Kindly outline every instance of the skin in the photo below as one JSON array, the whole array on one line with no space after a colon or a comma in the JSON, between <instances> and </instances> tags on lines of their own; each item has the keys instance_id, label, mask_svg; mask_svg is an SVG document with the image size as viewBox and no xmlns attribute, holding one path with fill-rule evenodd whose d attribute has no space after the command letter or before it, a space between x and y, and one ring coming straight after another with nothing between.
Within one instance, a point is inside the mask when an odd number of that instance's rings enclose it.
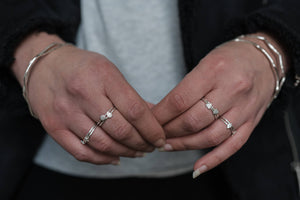
<instances>
[{"instance_id":1,"label":"skin","mask_svg":"<svg viewBox=\"0 0 300 200\"><path fill-rule=\"evenodd\" d=\"M269 62L264 55L250 44L239 42L229 41L211 51L206 57L202 59L196 67L157 105L153 108L153 112L157 119L163 126L167 138L167 142L162 151L176 151L202 149L210 147L215 148L197 161L194 166L194 178L198 176L202 173L215 167L235 153L243 146L262 117L273 98L273 93L275 85L275 80ZM213 106L219 110L221 116L229 120L233 125L236 130L236 134L231 137L231 132L220 119L215 120L211 111L206 108L205 103L201 100L204 96ZM267 38L284 56L284 53L281 48L269 35L262 33L257 33ZM257 43L267 50L268 49L263 42L252 38L246 38ZM277 60L270 51L269 54L273 56L273 60ZM286 60L284 57L284 65L286 66Z\"/></svg>"},{"instance_id":2,"label":"skin","mask_svg":"<svg viewBox=\"0 0 300 200\"><path fill-rule=\"evenodd\" d=\"M215 147L212 151L199 159L194 166L194 178L202 173L213 168L231 156L243 146L262 117L272 99L275 83L270 64L263 54L249 44L245 43L229 41L216 48L203 58L195 68L157 105L153 105L144 101L127 82L115 66L103 56L99 54L79 49L74 46L65 46L40 59L35 65L30 77L28 88L29 103L47 132L64 148L78 160L98 164L119 164L119 156L130 157L137 157L142 156L144 152L151 152L156 147L163 151L179 151ZM29 61L38 53L52 42L64 42L59 37L45 33L37 33L29 36L20 44L15 53L16 60L12 67L13 72L21 85L24 73ZM113 114L113 118L106 121L102 127L95 130L88 145L82 145L80 141L99 118L99 114L104 114L114 104L117 109ZM237 131L234 137L221 120L215 120L211 112L200 99L204 97L210 101L220 114L231 122ZM284 55L283 50L273 38L263 33L256 33L264 36ZM259 44L264 48L268 49L263 42L252 38L246 38ZM283 63L287 66L285 56Z\"/></svg>"},{"instance_id":3,"label":"skin","mask_svg":"<svg viewBox=\"0 0 300 200\"><path fill-rule=\"evenodd\" d=\"M120 156L129 157L138 157L143 156L143 152L152 152L156 147L160 147L164 145L165 136L162 127L155 118L147 104L135 91L127 82L115 66L103 56L99 54L79 49L74 46L65 46L38 60L32 71L27 89L29 102L35 115L37 115L45 130L66 150L79 160L99 164L118 164ZM25 39L15 52L16 62L13 64L12 69L21 85L27 64L33 57L52 42L65 43L60 38L54 35L49 35L45 33L39 33L32 35ZM113 105L117 108L113 113L113 117L105 122L101 128L97 128L93 134L88 145L82 145L79 139L84 137L92 126L98 121L101 114L105 114Z\"/></svg>"}]
</instances>

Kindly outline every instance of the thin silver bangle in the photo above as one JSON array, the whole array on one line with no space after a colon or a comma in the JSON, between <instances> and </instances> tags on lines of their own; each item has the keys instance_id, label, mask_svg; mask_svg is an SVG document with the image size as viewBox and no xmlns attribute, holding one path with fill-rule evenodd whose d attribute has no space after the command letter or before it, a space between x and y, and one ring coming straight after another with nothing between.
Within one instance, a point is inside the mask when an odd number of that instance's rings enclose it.
<instances>
[{"instance_id":1,"label":"thin silver bangle","mask_svg":"<svg viewBox=\"0 0 300 200\"><path fill-rule=\"evenodd\" d=\"M38 118L33 112L28 99L27 93L28 83L33 65L37 62L39 58L44 56L62 47L68 45L72 45L69 43L52 43L48 46L38 54L31 59L25 71L23 78L23 89L22 87L23 96L26 101L27 102L30 113L32 116L38 119Z\"/></svg>"},{"instance_id":2,"label":"thin silver bangle","mask_svg":"<svg viewBox=\"0 0 300 200\"><path fill-rule=\"evenodd\" d=\"M267 51L259 45L256 43L249 40L241 39L242 38L237 38L232 41L239 42L243 42L251 44L257 49L264 54L266 58L267 58L271 65L271 67L275 80L275 87L273 95L273 99L276 99L280 91L279 75L278 74L276 65L274 61Z\"/></svg>"},{"instance_id":3,"label":"thin silver bangle","mask_svg":"<svg viewBox=\"0 0 300 200\"><path fill-rule=\"evenodd\" d=\"M262 41L267 45L269 49L277 55L278 59L278 63L280 67L280 79L279 83L280 89L281 89L285 81L286 77L285 70L283 62L282 56L278 50L268 41L268 39L262 36L258 35L245 35L247 36L242 35L241 37L250 37L258 39Z\"/></svg>"}]
</instances>

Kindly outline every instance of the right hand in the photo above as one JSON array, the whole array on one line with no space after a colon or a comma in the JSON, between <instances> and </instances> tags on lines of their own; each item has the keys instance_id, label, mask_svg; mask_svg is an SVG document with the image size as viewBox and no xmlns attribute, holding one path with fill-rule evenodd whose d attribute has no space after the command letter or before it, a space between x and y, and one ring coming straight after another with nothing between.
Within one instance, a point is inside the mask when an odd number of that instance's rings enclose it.
<instances>
[{"instance_id":1,"label":"right hand","mask_svg":"<svg viewBox=\"0 0 300 200\"><path fill-rule=\"evenodd\" d=\"M143 152L149 152L153 151L155 147L160 147L164 145L165 138L163 130L151 112L147 104L135 91L128 83L116 67L107 59L102 55L77 48L74 46L65 46L53 52L42 58L37 62L32 70L27 90L28 98L33 111L38 117L46 131L66 150L79 160L97 164L118 164L119 156L130 157L138 157L143 155ZM81 144L80 140L87 134L89 130L99 119L100 115L104 114L114 105L116 108L111 119L106 120L103 126L96 128L87 145Z\"/></svg>"}]
</instances>

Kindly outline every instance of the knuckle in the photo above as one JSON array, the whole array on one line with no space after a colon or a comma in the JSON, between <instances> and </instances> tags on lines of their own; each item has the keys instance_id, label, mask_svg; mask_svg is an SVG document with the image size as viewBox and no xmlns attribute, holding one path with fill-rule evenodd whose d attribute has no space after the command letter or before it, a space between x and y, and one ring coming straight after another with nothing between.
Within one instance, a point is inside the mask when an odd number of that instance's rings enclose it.
<instances>
[{"instance_id":1,"label":"knuckle","mask_svg":"<svg viewBox=\"0 0 300 200\"><path fill-rule=\"evenodd\" d=\"M227 57L222 56L218 55L214 55L216 56L212 56L210 60L209 58L208 64L209 63L208 65L213 72L214 73L221 73L226 70L227 66L228 66L230 61L229 61Z\"/></svg>"},{"instance_id":2,"label":"knuckle","mask_svg":"<svg viewBox=\"0 0 300 200\"><path fill-rule=\"evenodd\" d=\"M143 103L137 101L133 101L129 107L128 110L128 117L129 121L136 121L140 119L146 112L146 106L143 105Z\"/></svg>"},{"instance_id":3,"label":"knuckle","mask_svg":"<svg viewBox=\"0 0 300 200\"><path fill-rule=\"evenodd\" d=\"M75 73L75 75L73 75L71 79L67 81L67 88L66 88L68 92L72 95L77 96L84 96L86 95L86 91L84 83L85 82L84 77L79 73Z\"/></svg>"},{"instance_id":4,"label":"knuckle","mask_svg":"<svg viewBox=\"0 0 300 200\"><path fill-rule=\"evenodd\" d=\"M95 74L95 75L103 77L108 77L108 74L107 74L114 65L107 59L104 56L100 55L97 54L90 59L86 65L86 71L91 74Z\"/></svg>"},{"instance_id":5,"label":"knuckle","mask_svg":"<svg viewBox=\"0 0 300 200\"><path fill-rule=\"evenodd\" d=\"M235 87L233 88L236 88L236 92L239 93L246 93L250 91L253 87L253 82L251 78L249 77L251 76L249 76L242 75L237 78L236 79L234 85Z\"/></svg>"},{"instance_id":6,"label":"knuckle","mask_svg":"<svg viewBox=\"0 0 300 200\"><path fill-rule=\"evenodd\" d=\"M97 141L96 142L96 148L102 152L109 153L111 152L111 148L112 144L110 141L106 140L102 140L104 139Z\"/></svg>"},{"instance_id":7,"label":"knuckle","mask_svg":"<svg viewBox=\"0 0 300 200\"><path fill-rule=\"evenodd\" d=\"M177 113L183 113L181 112L185 111L186 107L187 107L185 103L184 98L182 94L174 94L169 96L169 102L170 104Z\"/></svg>"},{"instance_id":8,"label":"knuckle","mask_svg":"<svg viewBox=\"0 0 300 200\"><path fill-rule=\"evenodd\" d=\"M124 141L129 139L131 135L130 133L131 133L133 128L129 125L125 124L121 124L117 126L113 131L114 135L115 133L116 138L120 140L120 141Z\"/></svg>"},{"instance_id":9,"label":"knuckle","mask_svg":"<svg viewBox=\"0 0 300 200\"><path fill-rule=\"evenodd\" d=\"M56 118L50 117L46 117L48 116L44 117L41 119L40 119L43 126L45 130L49 133L51 133L55 131L57 129L54 127L57 127L57 122Z\"/></svg>"},{"instance_id":10,"label":"knuckle","mask_svg":"<svg viewBox=\"0 0 300 200\"><path fill-rule=\"evenodd\" d=\"M197 115L193 114L189 113L191 114L188 114L184 117L183 122L183 129L187 131L188 132L194 133L199 131L201 128L201 120Z\"/></svg>"},{"instance_id":11,"label":"knuckle","mask_svg":"<svg viewBox=\"0 0 300 200\"><path fill-rule=\"evenodd\" d=\"M77 150L77 151L73 153L73 156L79 161L84 162L88 162L90 160L89 157L85 151L81 150Z\"/></svg>"},{"instance_id":12,"label":"knuckle","mask_svg":"<svg viewBox=\"0 0 300 200\"><path fill-rule=\"evenodd\" d=\"M211 147L219 145L222 141L223 139L218 135L212 132L208 135L207 140L208 146Z\"/></svg>"},{"instance_id":13,"label":"knuckle","mask_svg":"<svg viewBox=\"0 0 300 200\"><path fill-rule=\"evenodd\" d=\"M70 106L68 100L64 98L56 97L55 99L54 97L53 104L53 109L55 112L62 113L67 113L69 110Z\"/></svg>"}]
</instances>

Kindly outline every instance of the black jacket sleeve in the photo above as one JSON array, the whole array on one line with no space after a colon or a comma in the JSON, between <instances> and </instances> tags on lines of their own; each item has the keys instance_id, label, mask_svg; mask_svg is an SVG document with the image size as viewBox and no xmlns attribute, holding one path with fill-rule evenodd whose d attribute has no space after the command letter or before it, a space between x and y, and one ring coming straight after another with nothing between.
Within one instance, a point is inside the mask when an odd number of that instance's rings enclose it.
<instances>
[{"instance_id":1,"label":"black jacket sleeve","mask_svg":"<svg viewBox=\"0 0 300 200\"><path fill-rule=\"evenodd\" d=\"M180 15L185 58L188 67L193 68L199 61L203 57L216 46L223 42L230 40L242 34L246 34L263 31L273 35L284 48L289 58L291 68L287 85L293 87L294 79L296 74L300 75L300 25L299 21L300 17L300 1L296 0L254 0L250 1L244 0L229 0L225 1L219 0L213 2L202 0L191 0L189 1L179 0ZM300 89L296 89L298 93Z\"/></svg>"},{"instance_id":2,"label":"black jacket sleeve","mask_svg":"<svg viewBox=\"0 0 300 200\"><path fill-rule=\"evenodd\" d=\"M0 165L0 193L1 199L13 199L20 184L31 164L34 155L43 137L44 131L39 122L32 118L29 113L25 102L22 96L21 88L16 80L10 71L10 67L14 60L14 51L18 44L28 35L37 31L43 31L59 35L63 39L68 42L74 42L77 30L80 20L80 13L79 0L65 0L61 1L57 0L1 0L0 3L0 93Z\"/></svg>"}]
</instances>

